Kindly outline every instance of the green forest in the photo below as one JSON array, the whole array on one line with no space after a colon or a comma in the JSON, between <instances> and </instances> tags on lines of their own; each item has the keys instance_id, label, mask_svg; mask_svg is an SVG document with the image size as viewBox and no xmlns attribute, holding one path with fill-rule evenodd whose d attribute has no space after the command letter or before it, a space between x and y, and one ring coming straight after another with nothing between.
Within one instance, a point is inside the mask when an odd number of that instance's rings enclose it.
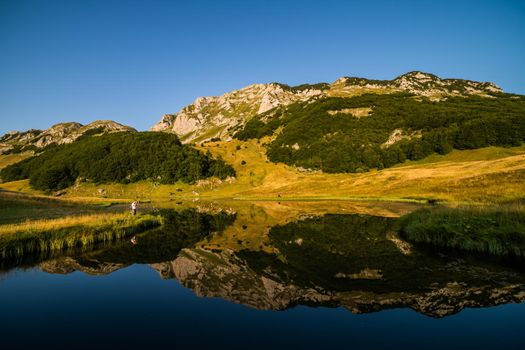
<instances>
[{"instance_id":1,"label":"green forest","mask_svg":"<svg viewBox=\"0 0 525 350\"><path fill-rule=\"evenodd\" d=\"M173 134L149 132L122 132L98 136L88 136L69 144L47 147L42 152L35 156L4 168L0 173L0 178L4 181L11 181L25 179L29 179L32 187L42 190L59 190L71 186L78 177L97 183L107 183L114 182L127 183L150 179L163 184L179 181L192 183L202 178L213 176L224 178L235 175L235 170L221 159L213 159L210 154L204 154L190 146L182 145L177 136Z\"/></svg>"},{"instance_id":2,"label":"green forest","mask_svg":"<svg viewBox=\"0 0 525 350\"><path fill-rule=\"evenodd\" d=\"M322 98L275 108L250 120L243 129L235 133L235 138L244 140L272 135L281 127L282 131L267 146L270 161L281 162L311 169L319 169L330 173L367 171L372 168L386 168L405 161L421 159L433 153L445 154L455 149L473 149L490 146L519 146L525 141L525 97L508 94L499 94L489 97L474 96L466 97L451 97L438 101L405 93L393 94L369 94L348 98ZM355 108L370 108L369 116L356 117L347 111ZM403 138L390 145L384 144L396 129L401 129Z\"/></svg>"}]
</instances>

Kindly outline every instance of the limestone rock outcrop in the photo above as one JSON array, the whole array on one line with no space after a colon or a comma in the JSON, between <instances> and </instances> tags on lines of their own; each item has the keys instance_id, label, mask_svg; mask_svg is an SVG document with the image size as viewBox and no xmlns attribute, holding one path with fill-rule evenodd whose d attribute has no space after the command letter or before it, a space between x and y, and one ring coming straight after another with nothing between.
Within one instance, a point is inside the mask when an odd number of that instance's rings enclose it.
<instances>
[{"instance_id":1,"label":"limestone rock outcrop","mask_svg":"<svg viewBox=\"0 0 525 350\"><path fill-rule=\"evenodd\" d=\"M99 135L108 133L129 131L136 131L135 129L110 120L99 120L85 125L75 122L68 122L56 124L44 131L40 130L32 129L23 132L15 131L9 132L0 137L0 154L2 153L2 149L7 152L16 146L23 147L32 146L38 148L42 148L52 144L61 144L70 143L82 136L87 135Z\"/></svg>"}]
</instances>

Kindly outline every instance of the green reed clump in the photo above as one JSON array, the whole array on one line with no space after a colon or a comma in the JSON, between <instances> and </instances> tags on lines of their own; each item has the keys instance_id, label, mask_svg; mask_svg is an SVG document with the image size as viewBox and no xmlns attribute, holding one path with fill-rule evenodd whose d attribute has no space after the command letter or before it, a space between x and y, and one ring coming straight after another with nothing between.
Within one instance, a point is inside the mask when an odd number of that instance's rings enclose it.
<instances>
[{"instance_id":1,"label":"green reed clump","mask_svg":"<svg viewBox=\"0 0 525 350\"><path fill-rule=\"evenodd\" d=\"M118 214L113 217L105 217L101 218L97 222L97 216L93 217L93 222L86 223L81 220L75 225L65 225L62 227L55 225L36 224L34 225L25 224L28 228L10 233L5 233L0 236L0 259L7 259L16 258L29 254L63 250L68 248L79 247L116 240L139 233L151 228L156 227L161 225L161 217L152 215L142 215L132 216L128 214Z\"/></svg>"},{"instance_id":2,"label":"green reed clump","mask_svg":"<svg viewBox=\"0 0 525 350\"><path fill-rule=\"evenodd\" d=\"M525 208L516 204L515 206L472 207L446 208L442 207L421 209L402 217L399 221L399 232L408 240L418 243L427 243L441 247L452 248L501 256L510 256L525 257Z\"/></svg>"}]
</instances>

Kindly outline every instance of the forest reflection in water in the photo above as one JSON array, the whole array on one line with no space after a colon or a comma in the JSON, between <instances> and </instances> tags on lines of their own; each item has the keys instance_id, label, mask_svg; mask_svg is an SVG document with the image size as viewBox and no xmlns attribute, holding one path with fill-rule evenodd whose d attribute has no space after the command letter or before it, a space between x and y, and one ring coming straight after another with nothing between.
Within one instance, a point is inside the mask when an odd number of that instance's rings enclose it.
<instances>
[{"instance_id":1,"label":"forest reflection in water","mask_svg":"<svg viewBox=\"0 0 525 350\"><path fill-rule=\"evenodd\" d=\"M217 297L258 309L269 310L283 310L299 305L334 307L343 307L354 313L365 313L394 308L410 308L431 317L441 317L454 314L468 307L482 307L522 301L525 297L525 274L519 265L451 252L430 250L412 245L397 235L395 229L396 217L412 208L387 204L267 203L245 203L234 207L224 204L205 204L183 209L159 209L164 221L163 227L139 234L135 245L126 240L79 251L72 251L40 257L27 257L18 261L3 262L3 270L35 266L50 274L68 274L78 270L90 275L106 275L134 264L147 264L164 279L175 279L201 297Z\"/></svg>"}]
</instances>

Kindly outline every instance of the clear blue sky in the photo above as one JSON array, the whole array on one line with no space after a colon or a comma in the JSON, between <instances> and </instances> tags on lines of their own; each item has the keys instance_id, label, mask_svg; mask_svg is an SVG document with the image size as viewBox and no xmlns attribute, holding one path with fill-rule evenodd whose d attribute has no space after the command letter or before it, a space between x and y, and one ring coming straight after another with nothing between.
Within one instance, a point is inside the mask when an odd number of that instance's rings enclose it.
<instances>
[{"instance_id":1,"label":"clear blue sky","mask_svg":"<svg viewBox=\"0 0 525 350\"><path fill-rule=\"evenodd\" d=\"M200 96L216 95L251 84L277 81L293 85L308 82L332 81L346 75L383 79L390 79L408 71L421 70L442 76L495 82L506 91L525 94L525 1L423 1L307 1L248 1L162 1L0 0L0 134L10 130L47 127L60 121L77 121L85 123L98 119L111 119L145 130L157 122L163 113L174 113Z\"/></svg>"}]
</instances>

